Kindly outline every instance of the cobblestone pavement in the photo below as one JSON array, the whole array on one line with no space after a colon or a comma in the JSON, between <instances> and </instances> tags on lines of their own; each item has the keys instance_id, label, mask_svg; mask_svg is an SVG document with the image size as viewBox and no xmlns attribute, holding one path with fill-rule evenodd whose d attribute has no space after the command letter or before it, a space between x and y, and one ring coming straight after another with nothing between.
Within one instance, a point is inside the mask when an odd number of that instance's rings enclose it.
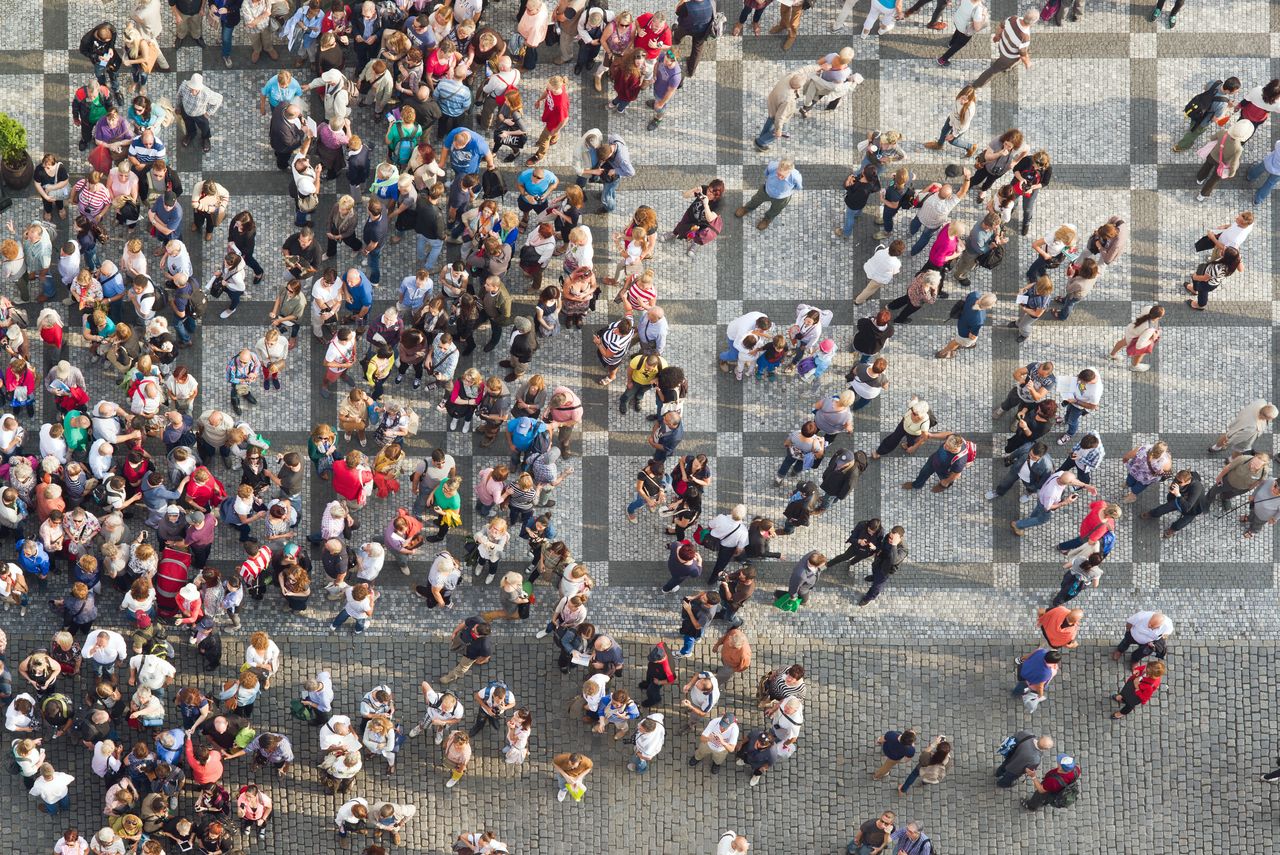
<instances>
[{"instance_id":1,"label":"cobblestone pavement","mask_svg":"<svg viewBox=\"0 0 1280 855\"><path fill-rule=\"evenodd\" d=\"M748 612L759 668L804 660L818 687L798 756L754 791L732 772L713 781L681 766L691 738L671 733L662 761L645 780L627 775L617 746L598 744L564 723L561 705L573 692L538 649L522 674L495 664L479 674L504 674L539 721L530 766L510 770L487 742L462 786L447 792L431 746L413 745L394 779L372 770L357 793L417 803L411 850L440 852L457 831L490 824L521 852L711 852L720 829L738 827L767 853L836 852L860 822L887 805L923 821L944 852L1205 851L1223 823L1266 845L1275 821L1271 798L1250 781L1273 748L1257 702L1275 676L1277 532L1244 542L1216 512L1170 541L1135 517L1154 497L1128 508L1101 590L1085 595L1087 647L1074 654L1036 724L1083 760L1087 793L1073 813L1027 817L984 777L999 739L1028 720L1006 697L1010 656L1034 641L1029 615L1052 594L1060 574L1051 546L1079 523L1069 511L1017 540L1006 529L1017 502L982 498L1002 469L992 450L1006 434L987 417L1016 365L1052 357L1063 379L1088 366L1101 368L1107 391L1094 423L1111 455L1097 482L1108 497L1122 492L1121 452L1158 436L1170 442L1176 462L1211 478L1218 465L1203 450L1243 401L1280 398L1274 363L1280 291L1271 263L1280 251L1268 201L1246 250L1246 269L1216 294L1207 314L1180 307L1178 282L1194 267L1194 237L1252 205L1242 178L1225 183L1206 204L1195 203L1194 158L1168 151L1182 130L1181 105L1208 80L1237 74L1250 86L1280 74L1280 5L1251 0L1187 4L1174 31L1146 20L1146 6L1094 1L1079 24L1035 29L1032 69L1002 76L986 88L969 138L979 143L1011 126L1054 156L1054 183L1039 196L1032 236L1068 220L1087 232L1115 213L1133 223L1130 250L1065 324L1043 321L1025 344L998 328L965 358L938 364L928 355L950 335L942 300L890 344L892 387L839 442L870 450L915 393L983 449L979 460L945 499L897 490L919 463L895 456L871 467L854 496L787 540L785 555L838 550L854 521L876 514L907 527L912 559L872 608L852 608L861 583L839 570L794 617L769 608L763 593ZM673 331L670 352L692 383L685 450L710 454L715 472L707 507L745 501L752 513L779 515L786 495L771 484L783 437L819 395L839 389L858 308L852 306L876 227L865 216L848 244L831 238L855 141L869 128L901 129L913 172L937 180L950 157L921 148L938 130L955 92L985 66L991 43L980 37L943 70L932 62L947 38L910 22L880 41L831 33L832 0L806 13L795 49L783 54L780 35L718 40L655 134L641 105L620 116L573 80L571 128L606 128L629 141L639 174L621 185L618 214L590 216L600 266L610 261L609 239L638 203L654 205L665 227L683 211L678 192L717 175L728 184L728 211L757 188L764 159L749 146L764 117L764 96L782 74L851 42L865 83L836 111L794 121L782 153L795 157L807 188L766 233L728 216L724 235L691 260L663 245L654 266ZM621 416L600 386L590 338L563 334L542 347L535 369L582 392L588 412L575 474L556 493L559 531L602 584L591 606L594 622L626 635L635 662L656 634L674 634L676 603L653 589L664 579L657 520L627 525L620 514L647 448L640 416ZM172 50L168 18L162 44L178 73L152 76L151 96L172 101L179 81L198 71L226 98L209 155L179 147L173 127L163 133L186 187L212 177L231 189L233 208L253 210L268 276L229 322L212 313L187 361L202 379L207 404L227 400L221 370L232 349L256 341L282 273L273 251L292 230L291 206L267 149L255 93L274 68L251 68L239 33L230 71L212 48ZM415 681L442 673L450 617L424 613L406 590L427 568L416 561L412 580L390 570L371 637L353 643L323 636L329 605L286 617L273 602L249 608L245 624L286 634L287 675L262 708L263 720L289 728L288 693L323 662L336 673L344 708L385 675L410 711ZM0 30L0 107L27 125L30 151L68 154L74 171L85 168L66 112L70 91L89 76L75 45L96 20L125 21L128 0L14 0ZM713 368L725 323L751 308L788 320L798 301L833 310L842 353L821 387L734 381ZM1103 717L1119 673L1098 649L1134 610L1160 606L1177 622L1170 676L1152 708L1117 726ZM920 788L905 802L868 778L877 730L906 722L956 737L957 769L941 788ZM319 399L319 347L304 335L283 385L248 416L278 450L302 448L312 423L334 420L334 403ZM313 740L299 740L301 786L273 787L280 814L268 851L326 847L334 803L315 785ZM1170 304L1165 334L1148 375L1131 374L1104 358L1123 325L1153 299ZM547 776L551 753L580 747L598 759L595 787L582 807L556 805ZM443 444L468 480L498 457L444 427L426 400L408 399L424 408L424 432L408 444L415 454ZM7 777L4 790L19 807L0 818L23 852L46 851L61 824L36 814ZM1009 321L1031 239L1014 236L1001 269L975 272L975 284L1002 295L995 322ZM21 620L0 612L13 660L48 629L43 615ZM387 250L377 308L414 260L409 241ZM567 132L547 162L565 181L571 175L576 135ZM100 788L90 784L77 799L76 822L92 830ZM513 662L528 625L500 629L499 662ZM361 515L363 531L379 532L395 506L376 498ZM459 613L493 606L495 592L465 583ZM220 244L190 240L198 271L212 274ZM786 561L760 565L766 593L790 571ZM329 496L313 478L302 527ZM233 539L220 538L214 558L228 568L239 553ZM4 215L21 224L39 211L29 196ZM548 63L524 78L531 94L557 69ZM511 287L521 313L533 309L516 272ZM1244 155L1250 164L1271 144L1261 133ZM356 127L369 140L382 134L364 113ZM104 376L89 372L94 396L111 393ZM475 364L489 374L500 355L476 353ZM406 660L394 640L407 638L419 651ZM992 17L1012 15L1014 2L997 0ZM500 30L510 30L511 10L495 7ZM317 222L339 191L327 184ZM965 202L959 217L971 223L977 206ZM606 322L605 302L585 328Z\"/></svg>"}]
</instances>

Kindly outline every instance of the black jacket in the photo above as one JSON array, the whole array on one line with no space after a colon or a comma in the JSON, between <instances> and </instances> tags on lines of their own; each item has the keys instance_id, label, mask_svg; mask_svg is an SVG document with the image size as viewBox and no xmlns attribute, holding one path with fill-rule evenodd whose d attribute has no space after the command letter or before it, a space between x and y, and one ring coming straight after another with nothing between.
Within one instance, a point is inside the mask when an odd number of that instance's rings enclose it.
<instances>
[{"instance_id":1,"label":"black jacket","mask_svg":"<svg viewBox=\"0 0 1280 855\"><path fill-rule=\"evenodd\" d=\"M298 149L306 139L306 131L289 121L286 116L286 111L290 106L290 102L283 101L273 109L270 121L269 132L269 140L271 149L278 153L289 153Z\"/></svg>"},{"instance_id":2,"label":"black jacket","mask_svg":"<svg viewBox=\"0 0 1280 855\"><path fill-rule=\"evenodd\" d=\"M101 27L111 25L106 21L102 21L87 32L82 38L79 45L79 52L87 58L96 68L100 57L111 50L112 54L106 65L108 70L115 71L121 67L122 62L117 45L114 27L112 29L113 37L105 41L98 38L96 34Z\"/></svg>"},{"instance_id":3,"label":"black jacket","mask_svg":"<svg viewBox=\"0 0 1280 855\"><path fill-rule=\"evenodd\" d=\"M1175 497L1171 493L1166 496L1167 500L1172 501L1176 500L1178 507L1182 514L1199 514L1208 509L1207 496L1200 473L1191 472L1191 483L1180 488L1180 496Z\"/></svg>"},{"instance_id":4,"label":"black jacket","mask_svg":"<svg viewBox=\"0 0 1280 855\"><path fill-rule=\"evenodd\" d=\"M872 574L884 577L892 575L906 561L909 551L905 541L895 546L888 543L888 532L878 541L878 552L872 560Z\"/></svg>"},{"instance_id":5,"label":"black jacket","mask_svg":"<svg viewBox=\"0 0 1280 855\"><path fill-rule=\"evenodd\" d=\"M853 342L854 351L865 354L874 354L880 352L886 342L894 333L894 326L891 322L882 330L877 328L872 317L868 316L858 319Z\"/></svg>"},{"instance_id":6,"label":"black jacket","mask_svg":"<svg viewBox=\"0 0 1280 855\"><path fill-rule=\"evenodd\" d=\"M869 520L865 520L857 523L845 542L852 545L857 543L860 539L869 541L870 548L874 551L878 550L880 542L884 536L884 530L880 529L877 533L869 533Z\"/></svg>"},{"instance_id":7,"label":"black jacket","mask_svg":"<svg viewBox=\"0 0 1280 855\"><path fill-rule=\"evenodd\" d=\"M854 452L846 448L842 448L828 460L822 476L820 487L824 493L840 500L846 499L858 482L866 466L865 462L858 462Z\"/></svg>"}]
</instances>

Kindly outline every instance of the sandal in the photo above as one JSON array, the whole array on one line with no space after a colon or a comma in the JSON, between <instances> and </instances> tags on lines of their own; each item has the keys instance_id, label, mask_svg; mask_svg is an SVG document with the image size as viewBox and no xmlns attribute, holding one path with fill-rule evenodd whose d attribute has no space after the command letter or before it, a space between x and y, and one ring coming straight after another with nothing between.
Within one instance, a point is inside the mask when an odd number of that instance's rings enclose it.
<instances>
[{"instance_id":1,"label":"sandal","mask_svg":"<svg viewBox=\"0 0 1280 855\"><path fill-rule=\"evenodd\" d=\"M598 383L601 386L609 386L613 379L612 377L604 377L599 380Z\"/></svg>"},{"instance_id":2,"label":"sandal","mask_svg":"<svg viewBox=\"0 0 1280 855\"><path fill-rule=\"evenodd\" d=\"M1125 715L1119 711L1115 711L1117 712L1112 713L1110 717L1112 719L1122 719Z\"/></svg>"},{"instance_id":3,"label":"sandal","mask_svg":"<svg viewBox=\"0 0 1280 855\"><path fill-rule=\"evenodd\" d=\"M954 357L954 352L947 352L940 350L935 353L935 358L940 359L950 359Z\"/></svg>"}]
</instances>

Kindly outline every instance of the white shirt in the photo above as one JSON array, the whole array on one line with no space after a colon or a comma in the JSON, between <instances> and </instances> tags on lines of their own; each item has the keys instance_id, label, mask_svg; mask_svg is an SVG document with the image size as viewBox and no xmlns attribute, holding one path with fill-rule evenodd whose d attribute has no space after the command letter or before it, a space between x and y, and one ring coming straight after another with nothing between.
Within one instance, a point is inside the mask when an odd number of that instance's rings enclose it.
<instances>
[{"instance_id":1,"label":"white shirt","mask_svg":"<svg viewBox=\"0 0 1280 855\"><path fill-rule=\"evenodd\" d=\"M695 708L703 712L710 712L719 703L720 691L716 678L711 676L712 686L710 690L705 692L700 689L696 682L690 687L688 699Z\"/></svg>"},{"instance_id":2,"label":"white shirt","mask_svg":"<svg viewBox=\"0 0 1280 855\"><path fill-rule=\"evenodd\" d=\"M119 633L109 630L100 629L90 632L86 638L82 648L82 658L91 659L98 664L105 665L125 661L128 656L128 651L123 637ZM95 651L94 646L100 637L105 637L108 641L104 648Z\"/></svg>"},{"instance_id":3,"label":"white shirt","mask_svg":"<svg viewBox=\"0 0 1280 855\"><path fill-rule=\"evenodd\" d=\"M444 592L448 592L454 589L460 580L460 569L456 561L442 555L437 555L429 571L428 582L430 587L439 588Z\"/></svg>"},{"instance_id":4,"label":"white shirt","mask_svg":"<svg viewBox=\"0 0 1280 855\"><path fill-rule=\"evenodd\" d=\"M64 838L60 838L54 849L55 855L85 855L88 850L88 843L83 837L78 837L74 843L68 843Z\"/></svg>"},{"instance_id":5,"label":"white shirt","mask_svg":"<svg viewBox=\"0 0 1280 855\"><path fill-rule=\"evenodd\" d=\"M704 729L701 735L710 739L709 747L715 750L733 751L739 740L740 727L736 721L726 729L720 729L724 717L715 717Z\"/></svg>"},{"instance_id":6,"label":"white shirt","mask_svg":"<svg viewBox=\"0 0 1280 855\"><path fill-rule=\"evenodd\" d=\"M583 690L582 695L586 708L593 712L597 712L606 697L605 692L609 678L603 674L593 674L586 682L593 685L596 689L595 694L588 694Z\"/></svg>"},{"instance_id":7,"label":"white shirt","mask_svg":"<svg viewBox=\"0 0 1280 855\"><path fill-rule=\"evenodd\" d=\"M264 665L269 665L271 670L278 669L281 653L279 647L274 641L269 640L265 654L260 653L257 649L251 646L245 646L244 662L251 667L260 667Z\"/></svg>"},{"instance_id":8,"label":"white shirt","mask_svg":"<svg viewBox=\"0 0 1280 855\"><path fill-rule=\"evenodd\" d=\"M1144 611L1132 615L1127 621L1131 637L1140 645L1151 643L1172 633L1173 629L1172 621L1165 615L1162 620L1155 629L1150 628L1148 624L1156 613L1152 611Z\"/></svg>"},{"instance_id":9,"label":"white shirt","mask_svg":"<svg viewBox=\"0 0 1280 855\"><path fill-rule=\"evenodd\" d=\"M1252 223L1246 226L1241 226L1233 220L1232 224L1218 234L1218 240L1226 247L1240 248L1253 229L1255 224Z\"/></svg>"},{"instance_id":10,"label":"white shirt","mask_svg":"<svg viewBox=\"0 0 1280 855\"><path fill-rule=\"evenodd\" d=\"M313 309L315 308L314 301L332 302L340 299L341 295L342 279L335 279L332 284L326 283L322 277L316 279L313 284L311 295L313 300Z\"/></svg>"},{"instance_id":11,"label":"white shirt","mask_svg":"<svg viewBox=\"0 0 1280 855\"><path fill-rule=\"evenodd\" d=\"M55 771L51 779L37 778L31 789L30 794L39 798L47 804L54 804L68 795L70 784L76 779L67 773Z\"/></svg>"},{"instance_id":12,"label":"white shirt","mask_svg":"<svg viewBox=\"0 0 1280 855\"><path fill-rule=\"evenodd\" d=\"M443 694L433 689L426 694L428 706L426 716L432 722L446 721L454 719L464 719L465 713L461 701L457 701L452 710L442 710L439 705Z\"/></svg>"},{"instance_id":13,"label":"white shirt","mask_svg":"<svg viewBox=\"0 0 1280 855\"><path fill-rule=\"evenodd\" d=\"M30 702L34 711L39 710L39 705L33 696L27 693L23 693L15 696L6 710L5 719L5 729L14 732L35 726L39 723L37 718L23 714L15 709L15 705L18 700L24 699Z\"/></svg>"},{"instance_id":14,"label":"white shirt","mask_svg":"<svg viewBox=\"0 0 1280 855\"><path fill-rule=\"evenodd\" d=\"M778 707L771 719L771 727L776 739L780 742L792 739L798 738L804 721L802 709L789 715L783 711L783 707Z\"/></svg>"},{"instance_id":15,"label":"white shirt","mask_svg":"<svg viewBox=\"0 0 1280 855\"><path fill-rule=\"evenodd\" d=\"M658 755L665 743L665 728L663 722L663 715L659 713L648 715L646 719L656 722L657 727L651 732L647 733L637 728L635 732L635 745L637 753L651 759Z\"/></svg>"},{"instance_id":16,"label":"white shirt","mask_svg":"<svg viewBox=\"0 0 1280 855\"><path fill-rule=\"evenodd\" d=\"M740 855L741 851L734 848L734 844L738 836L736 832L732 830L723 832L716 849L715 855Z\"/></svg>"},{"instance_id":17,"label":"white shirt","mask_svg":"<svg viewBox=\"0 0 1280 855\"><path fill-rule=\"evenodd\" d=\"M55 438L50 435L51 423L46 423L41 426L40 433L39 450L42 457L53 457L65 465L69 460L67 443L61 438Z\"/></svg>"},{"instance_id":18,"label":"white shirt","mask_svg":"<svg viewBox=\"0 0 1280 855\"><path fill-rule=\"evenodd\" d=\"M1056 472L1048 478L1039 490L1038 497L1041 504L1048 510L1060 501L1067 488L1061 481L1062 472Z\"/></svg>"},{"instance_id":19,"label":"white shirt","mask_svg":"<svg viewBox=\"0 0 1280 855\"><path fill-rule=\"evenodd\" d=\"M368 808L368 804L366 800L361 798L356 798L340 806L335 816L335 821L340 828L345 824L356 825L355 816L353 812L353 808L358 805Z\"/></svg>"},{"instance_id":20,"label":"white shirt","mask_svg":"<svg viewBox=\"0 0 1280 855\"><path fill-rule=\"evenodd\" d=\"M374 556L361 549L357 554L357 578L366 581L375 581L385 564L385 554Z\"/></svg>"},{"instance_id":21,"label":"white shirt","mask_svg":"<svg viewBox=\"0 0 1280 855\"><path fill-rule=\"evenodd\" d=\"M949 198L944 199L937 193L932 193L925 199L918 210L917 217L920 221L921 225L930 229L939 229L949 221L950 212L963 200L954 192Z\"/></svg>"},{"instance_id":22,"label":"white shirt","mask_svg":"<svg viewBox=\"0 0 1280 855\"><path fill-rule=\"evenodd\" d=\"M176 667L159 656L140 654L131 658L130 667L136 672L139 684L154 691L162 688L165 684L166 680L176 675Z\"/></svg>"},{"instance_id":23,"label":"white shirt","mask_svg":"<svg viewBox=\"0 0 1280 855\"><path fill-rule=\"evenodd\" d=\"M720 539L721 545L725 547L744 548L749 542L748 532L749 524L744 520L734 520L730 514L720 514L712 520L710 526L711 534Z\"/></svg>"},{"instance_id":24,"label":"white shirt","mask_svg":"<svg viewBox=\"0 0 1280 855\"><path fill-rule=\"evenodd\" d=\"M348 616L357 620L366 620L370 618L374 609L372 592L362 600L356 600L353 596L354 588L348 588L346 591L346 600L345 611Z\"/></svg>"},{"instance_id":25,"label":"white shirt","mask_svg":"<svg viewBox=\"0 0 1280 855\"><path fill-rule=\"evenodd\" d=\"M864 272L868 279L884 285L888 284L901 268L901 259L890 255L888 247L881 244L873 255L864 263Z\"/></svg>"},{"instance_id":26,"label":"white shirt","mask_svg":"<svg viewBox=\"0 0 1280 855\"><path fill-rule=\"evenodd\" d=\"M754 330L758 319L766 315L762 312L757 311L744 314L728 324L726 332L727 339L737 345L743 337Z\"/></svg>"},{"instance_id":27,"label":"white shirt","mask_svg":"<svg viewBox=\"0 0 1280 855\"><path fill-rule=\"evenodd\" d=\"M318 188L314 166L303 172L299 172L296 168L297 161L306 157L304 153L298 153L291 162L290 170L299 196L309 196L316 193Z\"/></svg>"},{"instance_id":28,"label":"white shirt","mask_svg":"<svg viewBox=\"0 0 1280 855\"><path fill-rule=\"evenodd\" d=\"M1076 381L1068 399L1083 403L1095 405L1099 403L1102 394L1103 386L1100 374L1096 369L1091 369L1099 379L1087 384L1081 389L1080 380Z\"/></svg>"},{"instance_id":29,"label":"white shirt","mask_svg":"<svg viewBox=\"0 0 1280 855\"><path fill-rule=\"evenodd\" d=\"M100 439L93 443L89 453L87 461L92 475L100 481L104 481L112 476L113 454L104 452L103 448L111 444L106 440Z\"/></svg>"}]
</instances>

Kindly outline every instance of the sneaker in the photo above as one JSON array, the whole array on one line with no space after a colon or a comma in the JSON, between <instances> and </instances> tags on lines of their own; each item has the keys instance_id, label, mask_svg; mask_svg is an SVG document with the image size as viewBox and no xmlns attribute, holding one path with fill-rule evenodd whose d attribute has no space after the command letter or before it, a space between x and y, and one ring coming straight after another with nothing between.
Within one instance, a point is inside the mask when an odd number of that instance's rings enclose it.
<instances>
[{"instance_id":1,"label":"sneaker","mask_svg":"<svg viewBox=\"0 0 1280 855\"><path fill-rule=\"evenodd\" d=\"M224 320L229 318L235 314L236 309L226 309L220 313L219 317Z\"/></svg>"},{"instance_id":2,"label":"sneaker","mask_svg":"<svg viewBox=\"0 0 1280 855\"><path fill-rule=\"evenodd\" d=\"M1139 363L1141 364L1134 365L1131 370L1135 372L1142 373L1146 372L1150 370L1150 365L1145 363Z\"/></svg>"},{"instance_id":3,"label":"sneaker","mask_svg":"<svg viewBox=\"0 0 1280 855\"><path fill-rule=\"evenodd\" d=\"M738 760L737 758L735 765L738 767L742 767L746 765L744 760L740 758Z\"/></svg>"},{"instance_id":4,"label":"sneaker","mask_svg":"<svg viewBox=\"0 0 1280 855\"><path fill-rule=\"evenodd\" d=\"M1177 16L1176 14L1170 14L1167 20L1167 25L1169 29L1173 29L1176 24Z\"/></svg>"},{"instance_id":5,"label":"sneaker","mask_svg":"<svg viewBox=\"0 0 1280 855\"><path fill-rule=\"evenodd\" d=\"M535 632L535 639L542 639L546 637L548 633L545 629Z\"/></svg>"},{"instance_id":6,"label":"sneaker","mask_svg":"<svg viewBox=\"0 0 1280 855\"><path fill-rule=\"evenodd\" d=\"M985 496L987 500L992 501L999 498L999 494L995 490L990 490L986 492Z\"/></svg>"},{"instance_id":7,"label":"sneaker","mask_svg":"<svg viewBox=\"0 0 1280 855\"><path fill-rule=\"evenodd\" d=\"M460 779L451 777L445 784L446 788L453 788Z\"/></svg>"},{"instance_id":8,"label":"sneaker","mask_svg":"<svg viewBox=\"0 0 1280 855\"><path fill-rule=\"evenodd\" d=\"M422 381L418 379L415 379L412 384L412 389L417 390L421 388Z\"/></svg>"},{"instance_id":9,"label":"sneaker","mask_svg":"<svg viewBox=\"0 0 1280 855\"><path fill-rule=\"evenodd\" d=\"M1037 496L1034 494L1024 494L1020 497L1019 502L1021 504L1029 504L1037 499Z\"/></svg>"},{"instance_id":10,"label":"sneaker","mask_svg":"<svg viewBox=\"0 0 1280 855\"><path fill-rule=\"evenodd\" d=\"M1161 14L1161 10L1158 8L1153 8L1150 13L1149 17L1152 22L1156 21L1160 18Z\"/></svg>"},{"instance_id":11,"label":"sneaker","mask_svg":"<svg viewBox=\"0 0 1280 855\"><path fill-rule=\"evenodd\" d=\"M753 775L749 782L749 786L754 787L758 785L762 777L761 775Z\"/></svg>"},{"instance_id":12,"label":"sneaker","mask_svg":"<svg viewBox=\"0 0 1280 855\"><path fill-rule=\"evenodd\" d=\"M394 380L394 385L400 385L403 383L404 375L399 373Z\"/></svg>"},{"instance_id":13,"label":"sneaker","mask_svg":"<svg viewBox=\"0 0 1280 855\"><path fill-rule=\"evenodd\" d=\"M719 773L721 769L721 765L713 762L711 766L711 774L715 775Z\"/></svg>"},{"instance_id":14,"label":"sneaker","mask_svg":"<svg viewBox=\"0 0 1280 855\"><path fill-rule=\"evenodd\" d=\"M1071 439L1071 437L1067 435L1064 435L1057 440L1057 445L1061 446L1067 444Z\"/></svg>"},{"instance_id":15,"label":"sneaker","mask_svg":"<svg viewBox=\"0 0 1280 855\"><path fill-rule=\"evenodd\" d=\"M675 593L680 591L681 587L678 585L668 591L664 586L657 586L665 593Z\"/></svg>"},{"instance_id":16,"label":"sneaker","mask_svg":"<svg viewBox=\"0 0 1280 855\"><path fill-rule=\"evenodd\" d=\"M223 57L223 61L226 68L232 68L232 61L229 56L227 57Z\"/></svg>"},{"instance_id":17,"label":"sneaker","mask_svg":"<svg viewBox=\"0 0 1280 855\"><path fill-rule=\"evenodd\" d=\"M491 571L486 576L484 582L487 585L492 584L496 576L496 573Z\"/></svg>"},{"instance_id":18,"label":"sneaker","mask_svg":"<svg viewBox=\"0 0 1280 855\"><path fill-rule=\"evenodd\" d=\"M567 794L567 790L561 787L557 794L557 801L561 802L565 801Z\"/></svg>"},{"instance_id":19,"label":"sneaker","mask_svg":"<svg viewBox=\"0 0 1280 855\"><path fill-rule=\"evenodd\" d=\"M445 735L445 729L441 728L437 729L433 740L435 745L440 745L443 743Z\"/></svg>"},{"instance_id":20,"label":"sneaker","mask_svg":"<svg viewBox=\"0 0 1280 855\"><path fill-rule=\"evenodd\" d=\"M408 736L412 739L417 737L421 734L423 730L423 726L421 724L413 726L409 732Z\"/></svg>"}]
</instances>

